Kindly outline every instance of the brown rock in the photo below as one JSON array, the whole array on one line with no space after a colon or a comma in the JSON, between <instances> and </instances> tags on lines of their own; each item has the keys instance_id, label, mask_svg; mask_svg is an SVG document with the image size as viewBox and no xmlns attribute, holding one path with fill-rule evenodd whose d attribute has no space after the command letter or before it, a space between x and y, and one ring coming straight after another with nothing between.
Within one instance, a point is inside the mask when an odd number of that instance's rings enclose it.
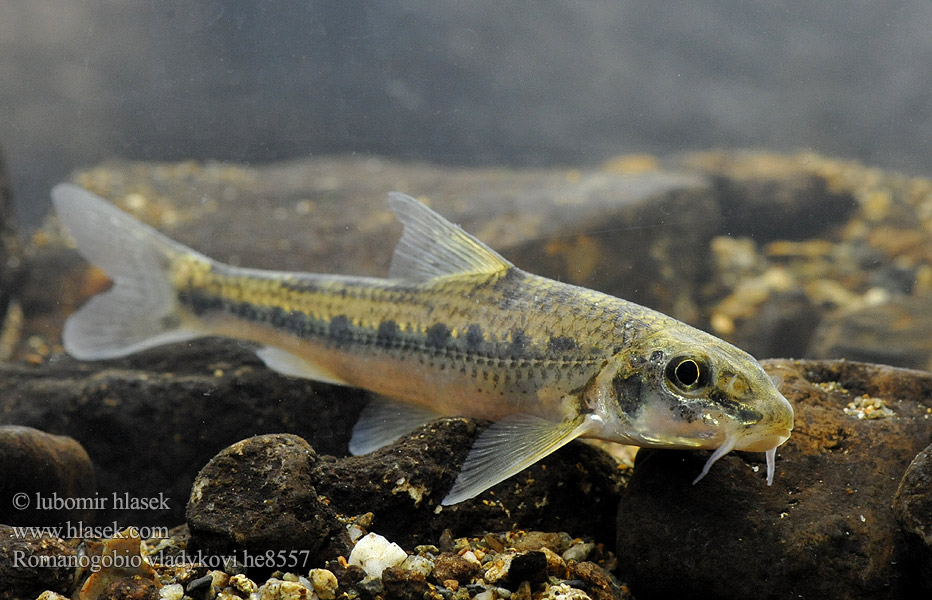
<instances>
[{"instance_id":1,"label":"brown rock","mask_svg":"<svg viewBox=\"0 0 932 600\"><path fill-rule=\"evenodd\" d=\"M381 581L386 594L386 598L401 600L423 600L430 589L425 576L421 573L408 570L397 567L389 567L382 572Z\"/></svg>"},{"instance_id":2,"label":"brown rock","mask_svg":"<svg viewBox=\"0 0 932 600\"><path fill-rule=\"evenodd\" d=\"M639 599L666 597L773 598L797 597L898 598L922 583L910 558L908 541L894 517L892 503L900 479L913 457L927 445L932 429L926 406L932 390L932 374L843 361L765 361L767 371L781 380L781 389L797 411L793 437L778 451L777 474L772 488L763 483L761 456L736 453L721 459L701 483L690 485L709 454L667 451L639 453L636 469L620 505L618 528L619 571ZM875 411L880 418L857 418Z\"/></svg>"},{"instance_id":3,"label":"brown rock","mask_svg":"<svg viewBox=\"0 0 932 600\"><path fill-rule=\"evenodd\" d=\"M299 433L313 440L323 453L345 454L350 429L363 405L365 392L281 376L267 369L250 350L215 338L163 347L125 359L87 364L64 357L36 366L0 363L0 411L8 422L65 433L79 442L93 458L99 495L108 498L127 494L132 498L146 498L164 494L169 510L137 510L108 503L105 510L94 512L100 523L173 526L184 520L184 508L196 474L220 449L252 435L283 432Z\"/></svg>"},{"instance_id":4,"label":"brown rock","mask_svg":"<svg viewBox=\"0 0 932 600\"><path fill-rule=\"evenodd\" d=\"M50 590L65 595L70 595L73 590L74 564L75 549L60 539L53 537L38 537L23 534L6 525L0 525L0 600L17 600L21 598L34 598L45 590Z\"/></svg>"},{"instance_id":5,"label":"brown rock","mask_svg":"<svg viewBox=\"0 0 932 600\"><path fill-rule=\"evenodd\" d=\"M612 574L593 562L585 561L571 566L570 578L581 580L585 582L588 593L596 600L632 600L632 595Z\"/></svg>"},{"instance_id":6,"label":"brown rock","mask_svg":"<svg viewBox=\"0 0 932 600\"><path fill-rule=\"evenodd\" d=\"M95 515L96 491L94 468L88 455L80 443L70 437L54 435L29 427L10 425L0 425L0 462L4 484L0 489L0 522L12 525L40 526L61 524L67 521L89 523L93 521Z\"/></svg>"},{"instance_id":7,"label":"brown rock","mask_svg":"<svg viewBox=\"0 0 932 600\"><path fill-rule=\"evenodd\" d=\"M99 598L106 598L109 600L157 600L160 598L159 589L153 581L136 577L127 577L113 582L106 587L101 593Z\"/></svg>"},{"instance_id":8,"label":"brown rock","mask_svg":"<svg viewBox=\"0 0 932 600\"><path fill-rule=\"evenodd\" d=\"M479 430L478 421L453 418L439 420L421 427L398 442L369 454L336 460L326 457L316 464L312 484L320 494L326 496L336 511L349 515L374 512L372 529L404 547L434 542L448 528L454 536L519 528L568 532L572 535L590 535L605 543L613 544L612 527L620 484L619 474L615 463L603 451L584 443L572 443L518 474L474 498L451 506L440 506Z\"/></svg>"},{"instance_id":9,"label":"brown rock","mask_svg":"<svg viewBox=\"0 0 932 600\"><path fill-rule=\"evenodd\" d=\"M202 469L194 483L186 514L193 544L199 549L221 555L227 555L246 552L254 556L281 550L290 551L307 550L307 564L262 565L270 569L305 571L329 558L348 553L351 546L345 527L313 486L312 470L317 460L315 452L303 439L293 435L280 434L251 437L223 450Z\"/></svg>"},{"instance_id":10,"label":"brown rock","mask_svg":"<svg viewBox=\"0 0 932 600\"><path fill-rule=\"evenodd\" d=\"M434 579L441 582L453 580L462 583L468 583L472 577L479 572L480 566L461 557L455 554L444 552L438 556L434 561L434 568L431 574Z\"/></svg>"},{"instance_id":11,"label":"brown rock","mask_svg":"<svg viewBox=\"0 0 932 600\"><path fill-rule=\"evenodd\" d=\"M914 543L915 551L914 559L923 573L924 586L932 588L932 446L929 446L917 455L909 465L898 487L893 505L894 512L899 523Z\"/></svg>"},{"instance_id":12,"label":"brown rock","mask_svg":"<svg viewBox=\"0 0 932 600\"><path fill-rule=\"evenodd\" d=\"M932 368L932 311L932 297L925 295L897 297L877 306L858 307L833 313L826 316L814 333L806 355L815 358L844 357L848 359L903 366L908 368L927 369Z\"/></svg>"}]
</instances>

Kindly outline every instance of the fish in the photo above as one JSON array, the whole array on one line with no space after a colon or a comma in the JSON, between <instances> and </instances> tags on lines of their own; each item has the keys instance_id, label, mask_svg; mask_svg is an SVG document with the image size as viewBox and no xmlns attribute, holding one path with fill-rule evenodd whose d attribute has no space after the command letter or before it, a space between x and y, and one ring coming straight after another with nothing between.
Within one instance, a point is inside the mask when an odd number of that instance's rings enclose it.
<instances>
[{"instance_id":1,"label":"fish","mask_svg":"<svg viewBox=\"0 0 932 600\"><path fill-rule=\"evenodd\" d=\"M175 241L79 186L65 182L52 188L55 211L80 253L110 277L113 286L92 298L68 318L62 331L64 349L78 360L110 360L157 346L205 336L222 336L252 343L259 358L271 369L285 375L369 390L374 396L355 425L349 445L351 454L365 454L392 442L422 425L441 417L468 417L492 422L475 440L442 505L452 505L477 496L577 438L591 438L643 447L713 450L693 484L702 479L717 460L734 450L765 453L768 485L774 480L776 449L791 436L795 411L754 357L721 339L654 310L607 294L525 272L476 238L411 196L392 192L387 201L404 228L386 278L264 270L226 265Z\"/></svg>"}]
</instances>

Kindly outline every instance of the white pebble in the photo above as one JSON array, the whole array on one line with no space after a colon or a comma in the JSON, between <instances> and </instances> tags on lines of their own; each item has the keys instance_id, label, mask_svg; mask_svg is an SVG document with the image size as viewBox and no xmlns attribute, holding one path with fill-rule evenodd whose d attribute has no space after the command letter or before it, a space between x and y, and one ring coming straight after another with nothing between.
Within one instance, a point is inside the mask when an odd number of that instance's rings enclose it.
<instances>
[{"instance_id":1,"label":"white pebble","mask_svg":"<svg viewBox=\"0 0 932 600\"><path fill-rule=\"evenodd\" d=\"M400 565L407 557L407 553L398 545L375 533L369 533L357 542L351 553L348 561L350 565L357 565L363 568L369 577L379 578L386 568Z\"/></svg>"},{"instance_id":2,"label":"white pebble","mask_svg":"<svg viewBox=\"0 0 932 600\"><path fill-rule=\"evenodd\" d=\"M180 584L176 584L164 585L159 591L161 600L182 600L184 593L184 587Z\"/></svg>"}]
</instances>

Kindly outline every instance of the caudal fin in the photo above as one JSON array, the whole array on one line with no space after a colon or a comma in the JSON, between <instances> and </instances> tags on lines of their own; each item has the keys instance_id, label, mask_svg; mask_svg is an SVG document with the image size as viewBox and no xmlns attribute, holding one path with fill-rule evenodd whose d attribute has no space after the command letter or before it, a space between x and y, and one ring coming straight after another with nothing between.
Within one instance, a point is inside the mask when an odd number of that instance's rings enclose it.
<instances>
[{"instance_id":1,"label":"caudal fin","mask_svg":"<svg viewBox=\"0 0 932 600\"><path fill-rule=\"evenodd\" d=\"M173 241L92 193L73 184L59 184L53 188L51 195L59 219L75 241L79 252L89 261L104 270L113 282L112 288L94 297L67 320L63 332L63 345L69 354L81 360L105 359L119 357L162 344L190 339L199 336L195 330L185 327L169 277L171 258L182 253L198 254L178 243Z\"/></svg>"}]
</instances>

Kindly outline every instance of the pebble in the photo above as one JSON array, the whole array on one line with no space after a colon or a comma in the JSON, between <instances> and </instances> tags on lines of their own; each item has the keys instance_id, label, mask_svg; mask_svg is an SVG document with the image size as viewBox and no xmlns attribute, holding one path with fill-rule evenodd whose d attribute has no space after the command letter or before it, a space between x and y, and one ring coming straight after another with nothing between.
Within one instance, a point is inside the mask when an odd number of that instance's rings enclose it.
<instances>
[{"instance_id":1,"label":"pebble","mask_svg":"<svg viewBox=\"0 0 932 600\"><path fill-rule=\"evenodd\" d=\"M313 593L311 590L297 582L286 581L277 579L270 579L262 586L257 591L258 600L313 600Z\"/></svg>"},{"instance_id":2,"label":"pebble","mask_svg":"<svg viewBox=\"0 0 932 600\"><path fill-rule=\"evenodd\" d=\"M590 553L595 548L595 544L591 542L580 542L574 544L562 554L562 558L566 561L574 560L575 561L580 562L586 559Z\"/></svg>"},{"instance_id":3,"label":"pebble","mask_svg":"<svg viewBox=\"0 0 932 600\"><path fill-rule=\"evenodd\" d=\"M381 576L383 570L389 567L400 565L409 555L398 545L375 533L370 533L358 541L354 547L349 557L349 564L362 567L370 578L377 578Z\"/></svg>"},{"instance_id":4,"label":"pebble","mask_svg":"<svg viewBox=\"0 0 932 600\"><path fill-rule=\"evenodd\" d=\"M163 600L181 600L184 596L184 587L178 583L163 586L160 591L160 598Z\"/></svg>"},{"instance_id":5,"label":"pebble","mask_svg":"<svg viewBox=\"0 0 932 600\"><path fill-rule=\"evenodd\" d=\"M338 579L332 572L326 569L319 568L310 570L309 574L309 578L314 589L321 600L333 600L336 596L336 591L338 587Z\"/></svg>"}]
</instances>

